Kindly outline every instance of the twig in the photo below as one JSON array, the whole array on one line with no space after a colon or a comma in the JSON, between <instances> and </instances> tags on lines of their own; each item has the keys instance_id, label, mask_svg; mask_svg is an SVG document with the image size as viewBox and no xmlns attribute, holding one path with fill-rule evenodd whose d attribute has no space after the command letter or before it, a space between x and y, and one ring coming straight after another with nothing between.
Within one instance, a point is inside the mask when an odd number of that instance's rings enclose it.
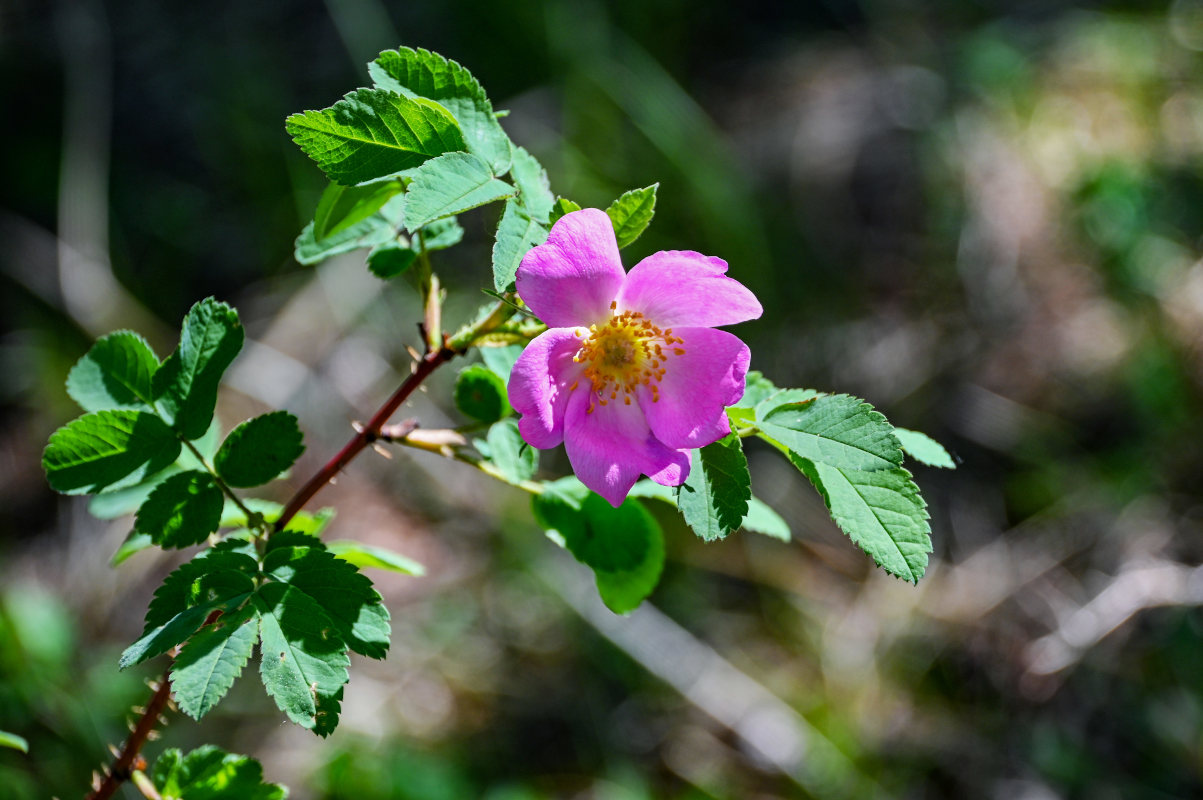
<instances>
[{"instance_id":1,"label":"twig","mask_svg":"<svg viewBox=\"0 0 1203 800\"><path fill-rule=\"evenodd\" d=\"M160 716L165 709L170 697L170 666L165 672L144 712L138 720L113 764L108 768L103 780L95 790L87 796L87 800L106 800L114 794L123 782L129 780L142 748L159 722Z\"/></svg>"}]
</instances>

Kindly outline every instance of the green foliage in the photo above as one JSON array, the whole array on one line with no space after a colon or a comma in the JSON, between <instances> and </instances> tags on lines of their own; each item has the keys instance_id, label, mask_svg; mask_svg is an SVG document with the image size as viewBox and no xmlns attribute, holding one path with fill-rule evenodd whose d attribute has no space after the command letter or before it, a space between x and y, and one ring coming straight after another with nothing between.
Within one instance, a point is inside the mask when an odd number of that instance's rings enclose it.
<instances>
[{"instance_id":1,"label":"green foliage","mask_svg":"<svg viewBox=\"0 0 1203 800\"><path fill-rule=\"evenodd\" d=\"M499 292L503 292L512 284L522 259L531 248L545 242L550 228L536 219L518 202L511 200L507 202L499 224L492 253L494 288Z\"/></svg>"},{"instance_id":2,"label":"green foliage","mask_svg":"<svg viewBox=\"0 0 1203 800\"><path fill-rule=\"evenodd\" d=\"M165 420L190 441L203 436L212 421L218 388L222 375L240 351L244 340L244 332L237 314L231 307L212 298L207 298L194 305L185 317L179 344L154 375L153 383L156 405Z\"/></svg>"},{"instance_id":3,"label":"green foliage","mask_svg":"<svg viewBox=\"0 0 1203 800\"><path fill-rule=\"evenodd\" d=\"M0 747L18 750L23 753L29 753L28 742L22 737L6 731L0 731Z\"/></svg>"},{"instance_id":4,"label":"green foliage","mask_svg":"<svg viewBox=\"0 0 1203 800\"><path fill-rule=\"evenodd\" d=\"M219 476L232 487L254 487L268 482L289 468L304 451L303 437L295 417L286 411L275 411L243 422L230 433L215 456L214 465Z\"/></svg>"},{"instance_id":5,"label":"green foliage","mask_svg":"<svg viewBox=\"0 0 1203 800\"><path fill-rule=\"evenodd\" d=\"M663 537L658 523L638 501L629 499L616 509L599 496L589 491L573 477L545 484L544 491L533 498L533 507L536 518L552 538L570 551L576 559L593 569L601 599L614 613L624 614L636 609L658 584L664 561Z\"/></svg>"},{"instance_id":6,"label":"green foliage","mask_svg":"<svg viewBox=\"0 0 1203 800\"><path fill-rule=\"evenodd\" d=\"M222 699L242 672L258 639L257 621L253 606L248 604L235 611L223 614L211 624L203 627L189 639L173 663L171 672L172 692L181 711L198 721Z\"/></svg>"},{"instance_id":7,"label":"green foliage","mask_svg":"<svg viewBox=\"0 0 1203 800\"><path fill-rule=\"evenodd\" d=\"M457 409L467 416L485 423L492 423L512 413L512 409L508 400L505 381L496 373L484 365L474 364L462 370L457 377L454 388L453 397Z\"/></svg>"},{"instance_id":8,"label":"green foliage","mask_svg":"<svg viewBox=\"0 0 1203 800\"><path fill-rule=\"evenodd\" d=\"M844 532L885 570L898 577L917 583L926 570L931 544L926 505L908 471L901 467L871 471L865 471L808 460L791 454L791 461L809 478L823 497L832 517Z\"/></svg>"},{"instance_id":9,"label":"green foliage","mask_svg":"<svg viewBox=\"0 0 1203 800\"><path fill-rule=\"evenodd\" d=\"M320 241L344 231L376 214L388 201L405 191L405 184L397 179L358 186L346 186L335 183L330 184L323 193L314 215L313 239Z\"/></svg>"},{"instance_id":10,"label":"green foliage","mask_svg":"<svg viewBox=\"0 0 1203 800\"><path fill-rule=\"evenodd\" d=\"M871 470L900 465L902 461L901 451L892 427L883 416L862 400L846 395L825 395L800 402L785 402L762 416L757 408L758 426L765 435L802 457L843 467Z\"/></svg>"},{"instance_id":11,"label":"green foliage","mask_svg":"<svg viewBox=\"0 0 1203 800\"><path fill-rule=\"evenodd\" d=\"M513 147L512 179L519 192L518 200L532 218L543 221L547 221L555 202L555 197L550 189L550 184L546 171L534 156L521 147Z\"/></svg>"},{"instance_id":12,"label":"green foliage","mask_svg":"<svg viewBox=\"0 0 1203 800\"><path fill-rule=\"evenodd\" d=\"M218 529L224 503L222 492L211 475L200 471L187 471L172 476L158 485L138 510L134 532L149 538L149 542L164 547L179 548L199 544Z\"/></svg>"},{"instance_id":13,"label":"green foliage","mask_svg":"<svg viewBox=\"0 0 1203 800\"><path fill-rule=\"evenodd\" d=\"M765 503L752 495L749 501L747 514L743 520L742 527L751 532L763 534L788 543L792 536L788 523L775 511Z\"/></svg>"},{"instance_id":14,"label":"green foliage","mask_svg":"<svg viewBox=\"0 0 1203 800\"><path fill-rule=\"evenodd\" d=\"M518 344L509 345L480 347L480 353L485 366L503 380L507 384L513 367L524 348Z\"/></svg>"},{"instance_id":15,"label":"green foliage","mask_svg":"<svg viewBox=\"0 0 1203 800\"><path fill-rule=\"evenodd\" d=\"M262 767L259 762L249 757L228 753L212 745L204 745L185 755L178 749L165 750L158 758L150 775L152 783L162 800L285 800L288 791L280 785L264 783Z\"/></svg>"},{"instance_id":16,"label":"green foliage","mask_svg":"<svg viewBox=\"0 0 1203 800\"><path fill-rule=\"evenodd\" d=\"M615 200L605 211L613 223L619 249L624 248L635 241L649 225L654 213L658 183L643 188L628 191Z\"/></svg>"},{"instance_id":17,"label":"green foliage","mask_svg":"<svg viewBox=\"0 0 1203 800\"><path fill-rule=\"evenodd\" d=\"M377 247L396 240L404 225L405 195L398 195L388 200L379 210L366 218L324 238L318 238L315 232L316 222L308 223L294 243L294 257L298 263L308 265L319 263L333 256L365 247Z\"/></svg>"},{"instance_id":18,"label":"green foliage","mask_svg":"<svg viewBox=\"0 0 1203 800\"><path fill-rule=\"evenodd\" d=\"M530 446L523 440L516 421L512 419L504 419L491 426L487 435L487 455L503 479L513 484L518 484L532 478L538 470L538 451Z\"/></svg>"},{"instance_id":19,"label":"green foliage","mask_svg":"<svg viewBox=\"0 0 1203 800\"><path fill-rule=\"evenodd\" d=\"M751 478L740 438L733 433L691 453L691 473L679 489L678 506L685 520L699 537L707 541L721 539L741 526L749 510Z\"/></svg>"},{"instance_id":20,"label":"green foliage","mask_svg":"<svg viewBox=\"0 0 1203 800\"><path fill-rule=\"evenodd\" d=\"M563 197L557 197L552 206L549 216L549 222L553 224L560 218L568 213L581 210L581 206L573 201Z\"/></svg>"},{"instance_id":21,"label":"green foliage","mask_svg":"<svg viewBox=\"0 0 1203 800\"><path fill-rule=\"evenodd\" d=\"M367 264L370 271L379 278L383 280L388 280L404 273L416 262L418 254L413 248L394 239L376 246L369 253L367 257Z\"/></svg>"},{"instance_id":22,"label":"green foliage","mask_svg":"<svg viewBox=\"0 0 1203 800\"><path fill-rule=\"evenodd\" d=\"M426 570L422 564L399 554L383 548L366 545L350 540L337 540L326 543L327 551L358 568L376 568L413 576L423 576Z\"/></svg>"},{"instance_id":23,"label":"green foliage","mask_svg":"<svg viewBox=\"0 0 1203 800\"><path fill-rule=\"evenodd\" d=\"M956 465L951 456L945 448L929 436L920 432L902 428L895 428L894 433L906 454L923 464L939 468L954 469Z\"/></svg>"},{"instance_id":24,"label":"green foliage","mask_svg":"<svg viewBox=\"0 0 1203 800\"><path fill-rule=\"evenodd\" d=\"M456 62L422 49L399 48L394 51L384 51L368 67L370 76L378 87L409 97L423 97L437 102L451 113L458 123L468 150L489 164L494 174L502 175L510 169L510 142L497 120L485 91L469 71Z\"/></svg>"},{"instance_id":25,"label":"green foliage","mask_svg":"<svg viewBox=\"0 0 1203 800\"><path fill-rule=\"evenodd\" d=\"M67 392L86 412L128 407L143 409L150 408L153 402L152 378L159 365L158 359L144 339L133 331L118 331L98 339L86 355L79 360L69 373L67 380Z\"/></svg>"},{"instance_id":26,"label":"green foliage","mask_svg":"<svg viewBox=\"0 0 1203 800\"><path fill-rule=\"evenodd\" d=\"M52 434L43 455L43 465L50 485L57 491L68 494L95 493L126 478L133 477L135 482L170 465L179 455L181 444L172 430L151 412L119 409L93 412L80 417Z\"/></svg>"},{"instance_id":27,"label":"green foliage","mask_svg":"<svg viewBox=\"0 0 1203 800\"><path fill-rule=\"evenodd\" d=\"M332 181L345 185L353 185L392 175L418 166L434 156L465 149L463 137L456 121L447 110L437 103L421 98L408 98L391 91L376 89L357 89L327 109L307 111L287 117L286 129L298 146L311 157Z\"/></svg>"},{"instance_id":28,"label":"green foliage","mask_svg":"<svg viewBox=\"0 0 1203 800\"><path fill-rule=\"evenodd\" d=\"M414 171L413 181L408 190L406 212L406 227L412 233L429 223L514 195L514 188L504 181L495 178L488 164L479 157L469 153L453 152L433 158Z\"/></svg>"}]
</instances>

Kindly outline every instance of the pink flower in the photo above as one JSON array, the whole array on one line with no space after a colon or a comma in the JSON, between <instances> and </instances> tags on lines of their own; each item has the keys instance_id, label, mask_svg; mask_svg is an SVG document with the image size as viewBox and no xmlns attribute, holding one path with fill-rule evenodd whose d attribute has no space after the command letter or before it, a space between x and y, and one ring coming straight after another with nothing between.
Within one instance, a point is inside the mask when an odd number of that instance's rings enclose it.
<instances>
[{"instance_id":1,"label":"pink flower","mask_svg":"<svg viewBox=\"0 0 1203 800\"><path fill-rule=\"evenodd\" d=\"M524 440L538 449L554 448L563 442L574 472L585 485L618 507L642 473L664 486L681 485L689 474L691 450L714 442L731 431L725 409L742 397L750 354L746 345L734 335L713 328L760 317L762 306L746 287L725 275L727 262L691 251L665 251L649 256L625 274L610 219L599 209L585 209L565 215L554 224L546 243L530 250L521 263L516 280L518 294L549 329L530 342L514 366L508 386L509 401L521 415L519 427Z\"/></svg>"}]
</instances>

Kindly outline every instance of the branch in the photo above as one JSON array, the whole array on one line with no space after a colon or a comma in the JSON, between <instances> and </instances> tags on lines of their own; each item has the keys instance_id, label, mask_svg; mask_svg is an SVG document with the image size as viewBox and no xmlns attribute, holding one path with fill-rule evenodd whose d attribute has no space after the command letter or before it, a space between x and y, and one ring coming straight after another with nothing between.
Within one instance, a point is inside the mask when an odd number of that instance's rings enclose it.
<instances>
[{"instance_id":1,"label":"branch","mask_svg":"<svg viewBox=\"0 0 1203 800\"><path fill-rule=\"evenodd\" d=\"M140 759L139 752L151 735L169 701L170 695L170 667L165 672L145 710L135 725L113 764L107 770L104 778L91 794L87 795L87 800L105 800L113 796L122 783L130 779L136 761Z\"/></svg>"}]
</instances>

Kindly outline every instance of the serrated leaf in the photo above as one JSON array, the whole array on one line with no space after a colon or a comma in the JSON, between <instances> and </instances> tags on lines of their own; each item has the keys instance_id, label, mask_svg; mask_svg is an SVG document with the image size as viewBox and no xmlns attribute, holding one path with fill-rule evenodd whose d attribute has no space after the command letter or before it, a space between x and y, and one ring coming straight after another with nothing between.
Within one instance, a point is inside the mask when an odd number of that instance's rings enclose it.
<instances>
[{"instance_id":1,"label":"serrated leaf","mask_svg":"<svg viewBox=\"0 0 1203 800\"><path fill-rule=\"evenodd\" d=\"M654 214L658 182L650 186L626 192L605 209L613 224L618 245L621 250L635 241L649 225Z\"/></svg>"},{"instance_id":2,"label":"serrated leaf","mask_svg":"<svg viewBox=\"0 0 1203 800\"><path fill-rule=\"evenodd\" d=\"M347 682L349 661L344 643L330 618L319 604L303 591L286 583L270 582L260 587L251 599L259 613L261 649L260 674L265 687L278 706L293 722L310 729L316 726L317 695L333 695Z\"/></svg>"},{"instance_id":3,"label":"serrated leaf","mask_svg":"<svg viewBox=\"0 0 1203 800\"><path fill-rule=\"evenodd\" d=\"M367 257L367 265L370 271L377 277L383 280L388 280L406 272L417 260L418 254L413 248L394 239L376 246L369 253Z\"/></svg>"},{"instance_id":4,"label":"serrated leaf","mask_svg":"<svg viewBox=\"0 0 1203 800\"><path fill-rule=\"evenodd\" d=\"M262 768L259 762L246 756L228 753L212 745L203 745L184 756L179 749L170 749L162 753L157 760L151 773L152 782L162 800L285 800L288 791L280 785L264 783Z\"/></svg>"},{"instance_id":5,"label":"serrated leaf","mask_svg":"<svg viewBox=\"0 0 1203 800\"><path fill-rule=\"evenodd\" d=\"M398 195L388 200L376 213L319 241L315 234L315 225L312 221L302 231L294 243L294 256L298 263L306 265L317 264L333 256L366 247L372 247L395 241L404 224L405 195Z\"/></svg>"},{"instance_id":6,"label":"serrated leaf","mask_svg":"<svg viewBox=\"0 0 1203 800\"><path fill-rule=\"evenodd\" d=\"M492 254L492 260L495 290L503 293L513 282L522 259L531 248L546 241L549 228L533 218L516 201L510 200L506 205L500 221Z\"/></svg>"},{"instance_id":7,"label":"serrated leaf","mask_svg":"<svg viewBox=\"0 0 1203 800\"><path fill-rule=\"evenodd\" d=\"M483 158L498 176L510 169L510 142L499 124L484 90L469 71L456 62L423 49L398 48L398 50L382 52L375 61L369 64L369 73L377 86L403 95L424 97L438 102L452 114L458 122L469 151Z\"/></svg>"},{"instance_id":8,"label":"serrated leaf","mask_svg":"<svg viewBox=\"0 0 1203 800\"><path fill-rule=\"evenodd\" d=\"M320 241L346 230L377 213L389 200L405 191L405 186L400 180L387 180L360 186L348 186L332 183L324 190L315 212L313 233L315 240Z\"/></svg>"},{"instance_id":9,"label":"serrated leaf","mask_svg":"<svg viewBox=\"0 0 1203 800\"><path fill-rule=\"evenodd\" d=\"M229 434L216 455L214 465L217 472L230 486L245 488L257 486L268 482L289 468L304 451L303 437L295 416L285 411L275 411L243 422Z\"/></svg>"},{"instance_id":10,"label":"serrated leaf","mask_svg":"<svg viewBox=\"0 0 1203 800\"><path fill-rule=\"evenodd\" d=\"M743 529L771 537L782 541L789 542L793 536L787 522L775 511L769 506L753 495L749 501L748 511L742 524Z\"/></svg>"},{"instance_id":11,"label":"serrated leaf","mask_svg":"<svg viewBox=\"0 0 1203 800\"><path fill-rule=\"evenodd\" d=\"M259 575L259 566L256 559L242 550L247 542L224 541L216 546L203 551L168 575L151 600L146 616L144 634L166 623L185 610L196 605L227 600L246 591Z\"/></svg>"},{"instance_id":12,"label":"serrated leaf","mask_svg":"<svg viewBox=\"0 0 1203 800\"><path fill-rule=\"evenodd\" d=\"M224 503L224 495L210 474L198 471L188 471L170 477L157 486L138 510L135 525L135 532L148 536L153 543L165 548L180 548L199 544L218 529Z\"/></svg>"},{"instance_id":13,"label":"serrated leaf","mask_svg":"<svg viewBox=\"0 0 1203 800\"><path fill-rule=\"evenodd\" d=\"M573 201L563 197L557 197L552 206L549 216L549 223L553 224L560 218L568 213L581 210L581 206Z\"/></svg>"},{"instance_id":14,"label":"serrated leaf","mask_svg":"<svg viewBox=\"0 0 1203 800\"><path fill-rule=\"evenodd\" d=\"M0 731L0 747L18 750L23 753L28 753L28 742L22 737L6 731Z\"/></svg>"},{"instance_id":15,"label":"serrated leaf","mask_svg":"<svg viewBox=\"0 0 1203 800\"><path fill-rule=\"evenodd\" d=\"M92 412L74 420L52 434L43 455L43 464L49 484L57 491L68 494L95 493L133 475L134 482L165 468L174 462L180 453L181 444L175 433L152 412L118 409Z\"/></svg>"},{"instance_id":16,"label":"serrated leaf","mask_svg":"<svg viewBox=\"0 0 1203 800\"><path fill-rule=\"evenodd\" d=\"M505 382L498 375L483 365L473 364L462 370L457 376L453 395L456 408L467 416L485 423L492 423L511 413L512 409L508 401Z\"/></svg>"},{"instance_id":17,"label":"serrated leaf","mask_svg":"<svg viewBox=\"0 0 1203 800\"><path fill-rule=\"evenodd\" d=\"M115 552L109 562L111 567L116 567L123 563L137 553L154 546L151 536L131 530L124 541Z\"/></svg>"},{"instance_id":18,"label":"serrated leaf","mask_svg":"<svg viewBox=\"0 0 1203 800\"><path fill-rule=\"evenodd\" d=\"M334 693L329 695L318 694L315 698L316 707L314 733L323 738L328 737L336 729L341 711L341 705L344 695L345 686Z\"/></svg>"},{"instance_id":19,"label":"serrated leaf","mask_svg":"<svg viewBox=\"0 0 1203 800\"><path fill-rule=\"evenodd\" d=\"M320 535L335 516L335 509L331 507L323 507L315 512L299 511L289 521L288 530L316 536ZM240 503L252 512L260 514L267 523L272 523L279 519L284 507L282 504L258 498L244 498ZM221 524L224 527L244 527L250 524L242 510L232 503L227 503L223 513Z\"/></svg>"},{"instance_id":20,"label":"serrated leaf","mask_svg":"<svg viewBox=\"0 0 1203 800\"><path fill-rule=\"evenodd\" d=\"M125 669L166 652L189 639L203 624L211 613L218 611L231 611L251 596L250 591L253 587L248 580L245 592L232 596L200 603L189 607L174 616L162 625L147 632L124 651L119 661L119 669Z\"/></svg>"},{"instance_id":21,"label":"serrated leaf","mask_svg":"<svg viewBox=\"0 0 1203 800\"><path fill-rule=\"evenodd\" d=\"M485 366L504 381L507 384L513 367L524 348L522 344L508 344L497 346L483 346L479 348L480 353Z\"/></svg>"},{"instance_id":22,"label":"serrated leaf","mask_svg":"<svg viewBox=\"0 0 1203 800\"><path fill-rule=\"evenodd\" d=\"M327 548L330 553L360 569L367 568L377 568L414 576L421 576L426 573L423 565L402 555L386 549L362 544L352 540L335 540L327 543Z\"/></svg>"},{"instance_id":23,"label":"serrated leaf","mask_svg":"<svg viewBox=\"0 0 1203 800\"><path fill-rule=\"evenodd\" d=\"M263 562L265 573L274 580L287 584L304 593L325 611L341 641L357 653L373 658L383 658L387 653L391 631L388 612L370 580L348 562L330 553L318 539L291 531L284 531L273 536Z\"/></svg>"},{"instance_id":24,"label":"serrated leaf","mask_svg":"<svg viewBox=\"0 0 1203 800\"><path fill-rule=\"evenodd\" d=\"M174 661L171 671L172 692L180 709L190 717L199 720L225 696L245 666L258 639L258 622L255 609L249 604L241 609L224 615L192 636Z\"/></svg>"},{"instance_id":25,"label":"serrated leaf","mask_svg":"<svg viewBox=\"0 0 1203 800\"><path fill-rule=\"evenodd\" d=\"M97 340L90 350L71 369L66 384L68 394L87 412L126 407L149 408L153 402L152 378L159 365L159 360L143 337L131 331L125 330L112 333Z\"/></svg>"},{"instance_id":26,"label":"serrated leaf","mask_svg":"<svg viewBox=\"0 0 1203 800\"><path fill-rule=\"evenodd\" d=\"M155 374L153 384L156 406L165 420L189 440L198 439L206 433L213 418L217 392L222 376L242 348L245 334L236 312L229 306L210 297L195 304L184 318L180 341L176 349L163 363Z\"/></svg>"},{"instance_id":27,"label":"serrated leaf","mask_svg":"<svg viewBox=\"0 0 1203 800\"><path fill-rule=\"evenodd\" d=\"M550 184L546 171L536 158L523 148L515 146L513 150L513 162L511 168L511 177L519 192L518 200L532 218L547 221L555 203L555 197L550 190Z\"/></svg>"},{"instance_id":28,"label":"serrated leaf","mask_svg":"<svg viewBox=\"0 0 1203 800\"><path fill-rule=\"evenodd\" d=\"M464 150L465 146L460 129L449 111L437 103L421 98L409 98L382 89L357 89L327 109L307 111L287 117L286 129L298 146L336 183L351 185L374 180L418 166L431 158L447 152Z\"/></svg>"},{"instance_id":29,"label":"serrated leaf","mask_svg":"<svg viewBox=\"0 0 1203 800\"><path fill-rule=\"evenodd\" d=\"M932 438L920 432L902 428L895 428L894 433L906 454L923 464L934 467L950 469L955 469L956 465L952 457L944 447Z\"/></svg>"},{"instance_id":30,"label":"serrated leaf","mask_svg":"<svg viewBox=\"0 0 1203 800\"><path fill-rule=\"evenodd\" d=\"M754 411L756 420L763 420L769 413L782 406L790 404L801 404L821 396L823 393L810 389L789 389L779 390L774 387L772 392L755 404Z\"/></svg>"},{"instance_id":31,"label":"serrated leaf","mask_svg":"<svg viewBox=\"0 0 1203 800\"><path fill-rule=\"evenodd\" d=\"M614 613L625 614L637 607L658 584L664 561L663 537L658 523L639 502L629 499L617 508L579 484L574 477L546 484L543 493L532 498L535 516L551 537L564 546L580 561L594 570L599 593L603 601Z\"/></svg>"},{"instance_id":32,"label":"serrated leaf","mask_svg":"<svg viewBox=\"0 0 1203 800\"><path fill-rule=\"evenodd\" d=\"M506 419L498 422L490 427L486 439L489 451L489 459L500 473L504 480L512 484L518 484L532 478L538 470L538 451L528 445L522 437L516 421L512 419Z\"/></svg>"},{"instance_id":33,"label":"serrated leaf","mask_svg":"<svg viewBox=\"0 0 1203 800\"><path fill-rule=\"evenodd\" d=\"M463 239L465 232L463 228L454 217L450 217L437 220L424 226L420 240L416 239L411 242L411 246L420 253L424 247L427 252L433 252L449 248L459 243Z\"/></svg>"},{"instance_id":34,"label":"serrated leaf","mask_svg":"<svg viewBox=\"0 0 1203 800\"><path fill-rule=\"evenodd\" d=\"M431 159L416 170L407 194L406 227L411 233L436 220L463 212L514 195L514 188L504 181L495 178L488 164L479 157L469 153L453 152Z\"/></svg>"},{"instance_id":35,"label":"serrated leaf","mask_svg":"<svg viewBox=\"0 0 1203 800\"><path fill-rule=\"evenodd\" d=\"M822 395L803 402L781 405L770 411L757 424L764 436L800 457L843 468L869 470L894 468L902 463L902 454L892 427L885 418L864 401L848 395Z\"/></svg>"},{"instance_id":36,"label":"serrated leaf","mask_svg":"<svg viewBox=\"0 0 1203 800\"><path fill-rule=\"evenodd\" d=\"M135 513L152 491L164 480L183 471L177 458L176 463L147 476L145 480L129 485L123 481L118 487L110 487L90 499L88 506L89 513L99 519L109 520Z\"/></svg>"},{"instance_id":37,"label":"serrated leaf","mask_svg":"<svg viewBox=\"0 0 1203 800\"><path fill-rule=\"evenodd\" d=\"M819 491L837 525L881 567L897 577L916 583L926 570L931 544L926 506L909 472L901 467L868 471L841 468L791 455L791 460L811 481Z\"/></svg>"},{"instance_id":38,"label":"serrated leaf","mask_svg":"<svg viewBox=\"0 0 1203 800\"><path fill-rule=\"evenodd\" d=\"M747 512L751 493L747 460L743 452L741 439L736 434L729 434L724 438L691 453L691 470L678 495L678 506L685 520L699 537L706 541L720 539L739 528Z\"/></svg>"}]
</instances>

